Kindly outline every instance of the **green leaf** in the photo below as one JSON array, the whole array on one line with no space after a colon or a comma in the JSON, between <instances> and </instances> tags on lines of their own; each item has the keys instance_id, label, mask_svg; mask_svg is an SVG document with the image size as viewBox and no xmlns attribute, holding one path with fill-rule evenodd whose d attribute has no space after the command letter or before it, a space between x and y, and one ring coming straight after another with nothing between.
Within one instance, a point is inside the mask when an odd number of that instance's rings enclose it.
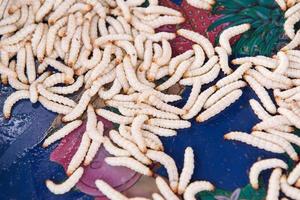
<instances>
[{"instance_id":1,"label":"green leaf","mask_svg":"<svg viewBox=\"0 0 300 200\"><path fill-rule=\"evenodd\" d=\"M217 189L213 192L201 192L197 194L197 199L200 200L200 199L203 200L215 200L214 196L220 195L221 196L225 196L229 197L231 194L231 192L220 189Z\"/></svg>"},{"instance_id":2,"label":"green leaf","mask_svg":"<svg viewBox=\"0 0 300 200\"><path fill-rule=\"evenodd\" d=\"M227 15L218 19L214 22L208 27L207 31L211 31L220 25L226 23L239 20L244 19L244 17L241 17L234 14L229 14L231 15Z\"/></svg>"}]
</instances>

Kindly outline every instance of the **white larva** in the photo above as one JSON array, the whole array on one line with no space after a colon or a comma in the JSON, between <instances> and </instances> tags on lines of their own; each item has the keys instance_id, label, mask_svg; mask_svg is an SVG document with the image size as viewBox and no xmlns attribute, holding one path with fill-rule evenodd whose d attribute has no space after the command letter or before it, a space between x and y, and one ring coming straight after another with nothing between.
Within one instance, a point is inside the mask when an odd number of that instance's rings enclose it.
<instances>
[{"instance_id":1,"label":"white larva","mask_svg":"<svg viewBox=\"0 0 300 200\"><path fill-rule=\"evenodd\" d=\"M178 171L175 162L170 156L165 153L160 151L148 150L146 154L146 156L150 158L152 160L161 163L166 169L168 174L168 178L170 183L170 186L173 191L173 192L177 192L178 186Z\"/></svg>"},{"instance_id":2,"label":"white larva","mask_svg":"<svg viewBox=\"0 0 300 200\"><path fill-rule=\"evenodd\" d=\"M277 115L270 117L256 124L253 128L253 130L263 130L271 128L275 128L284 125L291 125L291 123L288 119L288 118L282 115Z\"/></svg>"},{"instance_id":3,"label":"white larva","mask_svg":"<svg viewBox=\"0 0 300 200\"><path fill-rule=\"evenodd\" d=\"M256 66L256 69L267 78L280 83L285 84L289 86L291 86L293 84L291 79L290 79L287 77L283 75L278 73L274 73L267 69L261 66Z\"/></svg>"},{"instance_id":4,"label":"white larva","mask_svg":"<svg viewBox=\"0 0 300 200\"><path fill-rule=\"evenodd\" d=\"M224 30L220 35L219 43L221 47L225 49L228 55L231 55L232 51L231 46L229 42L230 39L235 36L243 33L247 31L251 28L251 25L249 24L240 24L242 25L234 26Z\"/></svg>"},{"instance_id":5,"label":"white larva","mask_svg":"<svg viewBox=\"0 0 300 200\"><path fill-rule=\"evenodd\" d=\"M49 100L52 101L65 105L71 107L75 107L77 103L72 100L68 98L61 95L58 95L51 92L46 89L42 84L38 84L37 87L38 91L41 96L43 96Z\"/></svg>"},{"instance_id":6,"label":"white larva","mask_svg":"<svg viewBox=\"0 0 300 200\"><path fill-rule=\"evenodd\" d=\"M43 82L43 84L46 88L51 87L57 84L63 83L68 84L72 84L74 81L75 80L71 77L63 73L56 73L46 78Z\"/></svg>"},{"instance_id":7,"label":"white larva","mask_svg":"<svg viewBox=\"0 0 300 200\"><path fill-rule=\"evenodd\" d=\"M294 185L300 177L300 164L298 163L289 174L287 179L287 183L290 185Z\"/></svg>"},{"instance_id":8,"label":"white larva","mask_svg":"<svg viewBox=\"0 0 300 200\"><path fill-rule=\"evenodd\" d=\"M175 72L169 79L156 87L157 90L162 91L163 91L176 84L182 77L184 73L185 73L192 63L192 62L191 58L180 63Z\"/></svg>"},{"instance_id":9,"label":"white larva","mask_svg":"<svg viewBox=\"0 0 300 200\"><path fill-rule=\"evenodd\" d=\"M140 34L136 36L134 40L134 45L137 52L137 55L139 59L145 59L144 56L145 58L144 54L145 56L144 51L144 43L146 39L146 36L144 34ZM149 44L147 45L151 46ZM149 51L148 55L150 53ZM151 42L147 42L149 43ZM148 46L147 48L149 48Z\"/></svg>"},{"instance_id":10,"label":"white larva","mask_svg":"<svg viewBox=\"0 0 300 200\"><path fill-rule=\"evenodd\" d=\"M5 9L6 11L8 4L9 6L9 0L3 0L2 2L1 0L0 11L0 19L4 16L5 12Z\"/></svg>"},{"instance_id":11,"label":"white larva","mask_svg":"<svg viewBox=\"0 0 300 200\"><path fill-rule=\"evenodd\" d=\"M157 64L153 62L151 65L149 70L148 71L147 75L147 79L152 82L154 82L156 75L158 71L161 66L160 66Z\"/></svg>"},{"instance_id":12,"label":"white larva","mask_svg":"<svg viewBox=\"0 0 300 200\"><path fill-rule=\"evenodd\" d=\"M178 17L182 16L182 14L176 10L174 9L162 6L159 6L151 5L145 8L139 7L134 8L134 9L146 14L156 14L165 15L180 16Z\"/></svg>"},{"instance_id":13,"label":"white larva","mask_svg":"<svg viewBox=\"0 0 300 200\"><path fill-rule=\"evenodd\" d=\"M212 117L216 115L225 109L233 103L239 99L242 94L242 90L236 89L238 90L234 90L226 95L218 101L213 105L203 112L198 115L196 119L197 122L202 122L207 120Z\"/></svg>"},{"instance_id":14,"label":"white larva","mask_svg":"<svg viewBox=\"0 0 300 200\"><path fill-rule=\"evenodd\" d=\"M145 139L146 146L150 148L151 149L159 151L164 151L164 148L162 143L159 137L153 133L152 133L148 131L143 130L142 132L143 136Z\"/></svg>"},{"instance_id":15,"label":"white larva","mask_svg":"<svg viewBox=\"0 0 300 200\"><path fill-rule=\"evenodd\" d=\"M275 0L275 1L281 9L281 10L285 11L287 8L287 6L285 0Z\"/></svg>"},{"instance_id":16,"label":"white larva","mask_svg":"<svg viewBox=\"0 0 300 200\"><path fill-rule=\"evenodd\" d=\"M201 80L202 79L196 78L198 79L194 79L193 88L192 86L191 92L186 103L182 109L184 110L188 110L189 111L193 106L197 100L198 97L201 90L202 85Z\"/></svg>"},{"instance_id":17,"label":"white larva","mask_svg":"<svg viewBox=\"0 0 300 200\"><path fill-rule=\"evenodd\" d=\"M299 79L300 77L300 70L299 69L295 69L291 68L289 69L285 72L285 75L290 78L294 78Z\"/></svg>"},{"instance_id":18,"label":"white larva","mask_svg":"<svg viewBox=\"0 0 300 200\"><path fill-rule=\"evenodd\" d=\"M64 1L58 6L57 7L49 16L48 21L50 25L56 24L54 23L63 16L68 10L76 1L77 0L66 0Z\"/></svg>"},{"instance_id":19,"label":"white larva","mask_svg":"<svg viewBox=\"0 0 300 200\"><path fill-rule=\"evenodd\" d=\"M300 5L298 2L296 5L291 7L287 10L286 11L284 14L285 18L287 18L291 16L293 14L299 11L300 7Z\"/></svg>"},{"instance_id":20,"label":"white larva","mask_svg":"<svg viewBox=\"0 0 300 200\"><path fill-rule=\"evenodd\" d=\"M153 48L152 41L150 40L146 40L145 45L145 49L142 51L144 51L143 62L139 68L139 70L140 70L144 71L149 69L151 65L153 57ZM141 46L144 44L141 44L137 46Z\"/></svg>"},{"instance_id":21,"label":"white larva","mask_svg":"<svg viewBox=\"0 0 300 200\"><path fill-rule=\"evenodd\" d=\"M295 127L299 128L300 126L299 120L300 120L299 116L292 111L288 109L280 107L278 108L278 112L287 118Z\"/></svg>"},{"instance_id":22,"label":"white larva","mask_svg":"<svg viewBox=\"0 0 300 200\"><path fill-rule=\"evenodd\" d=\"M115 70L113 70L96 79L93 83L90 89L90 96L94 96L99 90L102 86L113 81L114 80L116 75L115 74Z\"/></svg>"},{"instance_id":23,"label":"white larva","mask_svg":"<svg viewBox=\"0 0 300 200\"><path fill-rule=\"evenodd\" d=\"M222 87L215 93L207 99L207 100L204 105L204 108L207 108L213 106L213 104L217 102L218 100L234 90L241 88L246 86L246 83L243 81L235 81L223 87Z\"/></svg>"},{"instance_id":24,"label":"white larva","mask_svg":"<svg viewBox=\"0 0 300 200\"><path fill-rule=\"evenodd\" d=\"M258 65L263 66L267 68L274 69L276 69L278 64L276 60L275 59L263 56L258 56L254 57L247 57L237 58L233 60L232 61L233 64L238 65L247 63L249 62L254 64L252 65Z\"/></svg>"},{"instance_id":25,"label":"white larva","mask_svg":"<svg viewBox=\"0 0 300 200\"><path fill-rule=\"evenodd\" d=\"M155 200L165 200L161 195L157 193L153 193L152 195L152 199Z\"/></svg>"},{"instance_id":26,"label":"white larva","mask_svg":"<svg viewBox=\"0 0 300 200\"><path fill-rule=\"evenodd\" d=\"M203 49L208 57L209 58L210 58L215 55L214 47L208 39L202 35L196 32L185 29L179 29L177 32L177 34L194 42L200 45Z\"/></svg>"},{"instance_id":27,"label":"white larva","mask_svg":"<svg viewBox=\"0 0 300 200\"><path fill-rule=\"evenodd\" d=\"M32 83L31 84L29 88L30 97L30 101L33 103L36 103L38 100L38 96L37 85L38 83L42 83L46 78L50 76L51 73L50 72L46 72L42 74Z\"/></svg>"},{"instance_id":28,"label":"white larva","mask_svg":"<svg viewBox=\"0 0 300 200\"><path fill-rule=\"evenodd\" d=\"M27 90L20 90L13 93L8 97L7 98L4 103L3 108L3 114L6 119L10 118L11 114L12 106L13 108L14 104L23 99L29 99L30 94L29 93Z\"/></svg>"},{"instance_id":29,"label":"white larva","mask_svg":"<svg viewBox=\"0 0 300 200\"><path fill-rule=\"evenodd\" d=\"M16 72L19 80L25 84L29 83L28 82L28 81L27 77L25 73L26 61L26 50L24 47L20 49L17 55Z\"/></svg>"},{"instance_id":30,"label":"white larva","mask_svg":"<svg viewBox=\"0 0 300 200\"><path fill-rule=\"evenodd\" d=\"M50 12L54 5L55 1L51 0L45 0L45 1L41 6L37 12L35 18L36 21L39 22L43 20L46 15Z\"/></svg>"},{"instance_id":31,"label":"white larva","mask_svg":"<svg viewBox=\"0 0 300 200\"><path fill-rule=\"evenodd\" d=\"M84 78L83 76L79 76L73 84L69 86L59 86L47 88L47 90L49 90L51 92L58 94L63 94L63 95L67 94L71 94L77 91L81 88L83 84L83 80Z\"/></svg>"},{"instance_id":32,"label":"white larva","mask_svg":"<svg viewBox=\"0 0 300 200\"><path fill-rule=\"evenodd\" d=\"M0 35L8 34L16 31L17 29L18 28L14 25L4 25L6 26L1 26L0 33Z\"/></svg>"},{"instance_id":33,"label":"white larva","mask_svg":"<svg viewBox=\"0 0 300 200\"><path fill-rule=\"evenodd\" d=\"M101 61L102 55L101 50L98 48L94 48L92 52L92 56L89 58L91 52L89 50L85 49L82 51L85 53L82 53L82 57L79 58L79 62L84 63L84 67L89 68L87 69L91 69L93 68Z\"/></svg>"},{"instance_id":34,"label":"white larva","mask_svg":"<svg viewBox=\"0 0 300 200\"><path fill-rule=\"evenodd\" d=\"M91 73L91 75L88 79L86 83L85 88L87 88L94 84L95 83L91 83L95 80L103 73L105 68L109 65L111 59L112 51L112 45L107 45L104 50L103 56L101 62L94 67Z\"/></svg>"},{"instance_id":35,"label":"white larva","mask_svg":"<svg viewBox=\"0 0 300 200\"><path fill-rule=\"evenodd\" d=\"M130 35L131 33L131 26L130 25L123 16L118 16L117 19L122 26L123 29L125 33Z\"/></svg>"},{"instance_id":36,"label":"white larva","mask_svg":"<svg viewBox=\"0 0 300 200\"><path fill-rule=\"evenodd\" d=\"M59 20L52 26L51 25L47 34L46 45L46 53L49 57L50 56L54 48L55 39L57 34L58 30L66 24L68 19L66 18L68 17L64 17Z\"/></svg>"},{"instance_id":37,"label":"white larva","mask_svg":"<svg viewBox=\"0 0 300 200\"><path fill-rule=\"evenodd\" d=\"M140 32L144 32L148 33L153 34L155 33L154 28L153 28L149 25L141 21L141 20L134 16L131 17L131 22L130 22L132 26Z\"/></svg>"},{"instance_id":38,"label":"white larva","mask_svg":"<svg viewBox=\"0 0 300 200\"><path fill-rule=\"evenodd\" d=\"M295 13L288 17L284 23L284 30L286 35L292 40L295 36L295 31L294 26L300 19L300 13L298 12Z\"/></svg>"},{"instance_id":39,"label":"white larva","mask_svg":"<svg viewBox=\"0 0 300 200\"><path fill-rule=\"evenodd\" d=\"M14 78L17 78L17 73L11 69L9 69L9 68L5 66L0 62L0 74L3 75Z\"/></svg>"},{"instance_id":40,"label":"white larva","mask_svg":"<svg viewBox=\"0 0 300 200\"><path fill-rule=\"evenodd\" d=\"M286 179L286 175L282 175L284 176L281 176L280 182L281 190L284 194L292 199L299 200L300 200L300 191L299 189L288 184Z\"/></svg>"},{"instance_id":41,"label":"white larva","mask_svg":"<svg viewBox=\"0 0 300 200\"><path fill-rule=\"evenodd\" d=\"M219 76L220 70L220 66L219 64L215 64L213 68L208 72L205 74L199 76L186 78L184 79L182 79L178 82L182 85L192 85L195 80L199 78L200 79L202 84L207 84L213 81Z\"/></svg>"},{"instance_id":42,"label":"white larva","mask_svg":"<svg viewBox=\"0 0 300 200\"><path fill-rule=\"evenodd\" d=\"M123 66L122 62L121 64L119 64L116 68L116 76L122 87L124 92L127 93L129 89L129 84L127 79L126 76Z\"/></svg>"},{"instance_id":43,"label":"white larva","mask_svg":"<svg viewBox=\"0 0 300 200\"><path fill-rule=\"evenodd\" d=\"M125 32L123 27L121 23L116 19L112 17L108 16L106 19L106 20L108 23L109 24L115 29L118 34L121 34ZM131 33L126 33L129 34Z\"/></svg>"},{"instance_id":44,"label":"white larva","mask_svg":"<svg viewBox=\"0 0 300 200\"><path fill-rule=\"evenodd\" d=\"M149 125L158 126L163 128L176 129L181 129L188 128L192 125L191 124L189 121L183 120L172 120L166 119L152 118L145 122Z\"/></svg>"},{"instance_id":45,"label":"white larva","mask_svg":"<svg viewBox=\"0 0 300 200\"><path fill-rule=\"evenodd\" d=\"M176 131L171 129L163 128L156 126L145 124L143 125L143 129L147 130L159 136L164 137L169 137L176 136Z\"/></svg>"},{"instance_id":46,"label":"white larva","mask_svg":"<svg viewBox=\"0 0 300 200\"><path fill-rule=\"evenodd\" d=\"M253 69L249 69L245 74L251 76L253 78L260 84L267 89L288 89L289 87L288 85L282 84L275 81L269 79L264 76L259 72Z\"/></svg>"},{"instance_id":47,"label":"white larva","mask_svg":"<svg viewBox=\"0 0 300 200\"><path fill-rule=\"evenodd\" d=\"M126 114L124 113L130 114L125 116L135 116L141 114L150 115L154 117L165 119L179 119L179 117L177 115L172 113L166 112L156 109L152 107L147 107L139 109L132 109L124 107L118 107L119 111L124 115Z\"/></svg>"},{"instance_id":48,"label":"white larva","mask_svg":"<svg viewBox=\"0 0 300 200\"><path fill-rule=\"evenodd\" d=\"M109 135L112 141L119 146L126 150L137 160L147 165L151 164L151 160L144 155L134 143L127 139L121 136L117 131L113 130L112 129L109 133Z\"/></svg>"},{"instance_id":49,"label":"white larva","mask_svg":"<svg viewBox=\"0 0 300 200\"><path fill-rule=\"evenodd\" d=\"M73 77L74 73L73 69L56 60L52 58L48 58L48 57L44 59L47 64L59 71L66 74L68 76Z\"/></svg>"},{"instance_id":50,"label":"white larva","mask_svg":"<svg viewBox=\"0 0 300 200\"><path fill-rule=\"evenodd\" d=\"M288 90L283 91L279 91L274 95L283 99L286 99L294 95L299 92L300 92L300 86L296 87L295 87Z\"/></svg>"},{"instance_id":51,"label":"white larva","mask_svg":"<svg viewBox=\"0 0 300 200\"><path fill-rule=\"evenodd\" d=\"M86 19L83 24L82 29L82 36L81 34L83 45L84 45L86 49L91 50L92 50L92 47L90 35L91 24L91 20L88 20Z\"/></svg>"},{"instance_id":52,"label":"white larva","mask_svg":"<svg viewBox=\"0 0 300 200\"><path fill-rule=\"evenodd\" d=\"M162 66L164 67L160 67L157 72L155 79L156 80L158 80L168 75L169 73L168 66Z\"/></svg>"},{"instance_id":53,"label":"white larva","mask_svg":"<svg viewBox=\"0 0 300 200\"><path fill-rule=\"evenodd\" d=\"M23 27L26 22L28 15L29 12L28 9L27 5L22 5L21 8L21 16L15 24L17 27Z\"/></svg>"},{"instance_id":54,"label":"white larva","mask_svg":"<svg viewBox=\"0 0 300 200\"><path fill-rule=\"evenodd\" d=\"M192 55L193 57L194 52L193 50L189 50L177 56L172 58L169 63L168 69L169 71L169 75L173 75L174 74L176 69L180 63L184 62L184 61L189 59Z\"/></svg>"},{"instance_id":55,"label":"white larva","mask_svg":"<svg viewBox=\"0 0 300 200\"><path fill-rule=\"evenodd\" d=\"M184 165L182 171L180 175L178 187L178 189L177 193L179 194L183 194L191 179L192 175L194 171L194 155L193 150L191 147L187 147L185 150L184 159Z\"/></svg>"},{"instance_id":56,"label":"white larva","mask_svg":"<svg viewBox=\"0 0 300 200\"><path fill-rule=\"evenodd\" d=\"M73 174L73 173L80 165L84 160L86 153L87 153L90 146L91 141L86 132L82 135L82 136L80 144L76 152L73 156L67 168L67 174L69 175Z\"/></svg>"},{"instance_id":57,"label":"white larva","mask_svg":"<svg viewBox=\"0 0 300 200\"><path fill-rule=\"evenodd\" d=\"M62 120L65 122L74 120L75 119L79 117L83 114L87 107L91 99L91 95L90 97L89 92L91 91L87 90L82 94L82 95L79 101L76 105L72 110L71 112L64 116Z\"/></svg>"},{"instance_id":58,"label":"white larva","mask_svg":"<svg viewBox=\"0 0 300 200\"><path fill-rule=\"evenodd\" d=\"M273 158L275 159L267 159L259 161L258 161L251 166L249 174L249 178L251 186L255 189L258 189L259 187L258 182L258 178L261 172L268 169L275 168L279 168L286 169L288 168L287 164L283 161L279 159Z\"/></svg>"},{"instance_id":59,"label":"white larva","mask_svg":"<svg viewBox=\"0 0 300 200\"><path fill-rule=\"evenodd\" d=\"M66 36L62 38L61 43L61 48L66 54L69 50L71 41L74 34L76 30L76 20L75 16L71 14L71 15L68 16L67 27L67 29Z\"/></svg>"},{"instance_id":60,"label":"white larva","mask_svg":"<svg viewBox=\"0 0 300 200\"><path fill-rule=\"evenodd\" d=\"M36 52L36 56L38 60L40 63L43 62L44 56L45 58L46 50L47 41L48 29L48 25L45 24L44 26L42 38L40 40L37 46ZM40 71L38 66L38 73L42 73L41 70Z\"/></svg>"},{"instance_id":61,"label":"white larva","mask_svg":"<svg viewBox=\"0 0 300 200\"><path fill-rule=\"evenodd\" d=\"M162 49L161 45L160 45L157 43L153 43L153 52L154 50L153 58L156 59L160 57L161 57L162 53Z\"/></svg>"},{"instance_id":62,"label":"white larva","mask_svg":"<svg viewBox=\"0 0 300 200\"><path fill-rule=\"evenodd\" d=\"M63 194L71 190L78 182L82 176L84 172L84 168L83 167L79 167L69 178L62 183L58 184L56 184L50 180L46 180L46 185L49 190L53 193L58 195L59 194Z\"/></svg>"},{"instance_id":63,"label":"white larva","mask_svg":"<svg viewBox=\"0 0 300 200\"><path fill-rule=\"evenodd\" d=\"M38 100L43 106L44 107L48 110L53 112L66 115L67 114L71 112L72 110L72 108L61 104L59 104L49 100L46 98L42 96L40 96L39 95Z\"/></svg>"},{"instance_id":64,"label":"white larva","mask_svg":"<svg viewBox=\"0 0 300 200\"><path fill-rule=\"evenodd\" d=\"M96 39L94 43L96 46L100 46L108 42L112 42L122 40L126 40L131 41L133 40L131 35L123 34L112 34L108 35L104 35Z\"/></svg>"},{"instance_id":65,"label":"white larva","mask_svg":"<svg viewBox=\"0 0 300 200\"><path fill-rule=\"evenodd\" d=\"M128 124L132 123L133 119L133 117L128 117L122 116L108 110L102 109L97 109L96 112L98 115L103 117L115 123L122 124Z\"/></svg>"},{"instance_id":66,"label":"white larva","mask_svg":"<svg viewBox=\"0 0 300 200\"><path fill-rule=\"evenodd\" d=\"M52 134L48 137L46 138L42 145L44 148L47 147L53 143L63 138L74 130L78 128L82 123L82 121L80 120L76 120L74 121L69 123L65 125L60 129Z\"/></svg>"},{"instance_id":67,"label":"white larva","mask_svg":"<svg viewBox=\"0 0 300 200\"><path fill-rule=\"evenodd\" d=\"M137 77L136 74L135 70L132 65L130 60L129 56L126 55L124 58L123 63L124 68L126 76L130 86L135 90L138 91L142 92L143 91L152 88L140 82Z\"/></svg>"},{"instance_id":68,"label":"white larva","mask_svg":"<svg viewBox=\"0 0 300 200\"><path fill-rule=\"evenodd\" d=\"M253 78L247 75L245 75L244 78L257 95L268 112L272 113L272 114L276 113L276 107L272 101L267 91Z\"/></svg>"},{"instance_id":69,"label":"white larva","mask_svg":"<svg viewBox=\"0 0 300 200\"><path fill-rule=\"evenodd\" d=\"M271 117L271 115L266 111L265 110L262 106L258 101L254 99L250 99L249 102L250 105L252 109L256 115L260 120L264 120Z\"/></svg>"},{"instance_id":70,"label":"white larva","mask_svg":"<svg viewBox=\"0 0 300 200\"><path fill-rule=\"evenodd\" d=\"M176 196L169 186L165 181L164 179L159 176L157 176L155 180L157 187L160 192L164 197L166 199L179 200L179 197Z\"/></svg>"},{"instance_id":71,"label":"white larva","mask_svg":"<svg viewBox=\"0 0 300 200\"><path fill-rule=\"evenodd\" d=\"M273 129L267 129L267 132L271 133L271 134L279 136L283 138L292 143L297 144L295 145L300 146L300 137L294 134L286 132L280 131Z\"/></svg>"},{"instance_id":72,"label":"white larva","mask_svg":"<svg viewBox=\"0 0 300 200\"><path fill-rule=\"evenodd\" d=\"M9 76L8 78L8 82L11 87L17 90L27 90L29 89L29 85L25 84L21 82L16 78L12 76ZM9 64L9 69L13 70L14 72L16 63L13 59Z\"/></svg>"},{"instance_id":73,"label":"white larva","mask_svg":"<svg viewBox=\"0 0 300 200\"><path fill-rule=\"evenodd\" d=\"M64 26L58 30L57 35L57 36L61 38L66 36L67 34L67 26Z\"/></svg>"},{"instance_id":74,"label":"white larva","mask_svg":"<svg viewBox=\"0 0 300 200\"><path fill-rule=\"evenodd\" d=\"M223 72L227 75L232 73L232 69L229 67L228 62L228 55L226 51L227 50L222 47L215 47L215 50L219 57L219 63L221 68Z\"/></svg>"},{"instance_id":75,"label":"white larva","mask_svg":"<svg viewBox=\"0 0 300 200\"><path fill-rule=\"evenodd\" d=\"M116 190L107 183L105 181L101 180L100 181L99 179L95 181L96 186L100 192L101 191L108 199L115 200L128 200L128 198Z\"/></svg>"},{"instance_id":76,"label":"white larva","mask_svg":"<svg viewBox=\"0 0 300 200\"><path fill-rule=\"evenodd\" d=\"M16 23L19 19L21 15L21 14L20 10L15 11L13 14L12 14L0 20L0 26L3 27L7 25L11 25Z\"/></svg>"},{"instance_id":77,"label":"white larva","mask_svg":"<svg viewBox=\"0 0 300 200\"><path fill-rule=\"evenodd\" d=\"M99 30L100 36L103 36L108 35L108 31L106 27L106 24L105 19L99 18L98 24L98 28ZM95 39L94 44L96 41ZM103 43L105 43L104 41Z\"/></svg>"},{"instance_id":78,"label":"white larva","mask_svg":"<svg viewBox=\"0 0 300 200\"><path fill-rule=\"evenodd\" d=\"M99 97L105 100L111 99L114 95L119 94L122 88L122 86L117 78L113 82L112 86L107 90L106 91L103 87L101 88L100 89L98 93Z\"/></svg>"},{"instance_id":79,"label":"white larva","mask_svg":"<svg viewBox=\"0 0 300 200\"><path fill-rule=\"evenodd\" d=\"M125 50L125 51L130 58L132 65L135 66L137 65L137 52L135 48L131 42L125 41L117 41L115 42L114 43L114 44Z\"/></svg>"},{"instance_id":80,"label":"white larva","mask_svg":"<svg viewBox=\"0 0 300 200\"><path fill-rule=\"evenodd\" d=\"M286 45L281 49L281 51L285 51L294 49L299 46L300 42L300 31L297 31L294 38Z\"/></svg>"},{"instance_id":81,"label":"white larva","mask_svg":"<svg viewBox=\"0 0 300 200\"><path fill-rule=\"evenodd\" d=\"M148 99L149 103L150 104L161 110L176 114L181 115L186 113L186 111L182 109L176 107L168 104L164 102L159 98L154 95L150 95Z\"/></svg>"},{"instance_id":82,"label":"white larva","mask_svg":"<svg viewBox=\"0 0 300 200\"><path fill-rule=\"evenodd\" d=\"M234 140L242 142L247 144L258 148L261 149L275 153L284 153L285 151L279 146L273 143L259 138L249 134L242 132L231 132L224 135L224 139L229 140Z\"/></svg>"},{"instance_id":83,"label":"white larva","mask_svg":"<svg viewBox=\"0 0 300 200\"><path fill-rule=\"evenodd\" d=\"M102 137L101 134L98 133L97 126L97 117L94 109L92 105L90 103L87 108L87 118L86 127L86 131L90 139L92 139L94 141L101 142Z\"/></svg>"},{"instance_id":84,"label":"white larva","mask_svg":"<svg viewBox=\"0 0 300 200\"><path fill-rule=\"evenodd\" d=\"M104 138L104 142L103 144L105 149L108 153L117 157L128 156L130 156L130 153L128 151L118 147L113 144L109 138L105 137Z\"/></svg>"},{"instance_id":85,"label":"white larva","mask_svg":"<svg viewBox=\"0 0 300 200\"><path fill-rule=\"evenodd\" d=\"M181 116L183 120L184 119L190 119L197 115L200 112L206 101L217 89L216 86L211 86L213 87L210 87L201 93L197 98L197 99L193 105L188 111L187 113Z\"/></svg>"},{"instance_id":86,"label":"white larva","mask_svg":"<svg viewBox=\"0 0 300 200\"><path fill-rule=\"evenodd\" d=\"M141 151L141 152L145 153L147 150L144 138L143 139L143 135L141 131L141 128L145 121L149 119L147 115L138 115L133 119L132 124L131 133L134 140L137 145Z\"/></svg>"},{"instance_id":87,"label":"white larva","mask_svg":"<svg viewBox=\"0 0 300 200\"><path fill-rule=\"evenodd\" d=\"M171 40L175 38L176 36L176 34L175 33L163 32L159 32L154 34L148 33L144 33L147 38L148 39L153 41L154 42L160 42L163 40L161 39Z\"/></svg>"},{"instance_id":88,"label":"white larva","mask_svg":"<svg viewBox=\"0 0 300 200\"><path fill-rule=\"evenodd\" d=\"M275 73L284 74L287 69L288 69L289 65L289 60L288 56L284 53L285 52L279 51L277 54L279 60L279 64L277 68L274 71Z\"/></svg>"},{"instance_id":89,"label":"white larva","mask_svg":"<svg viewBox=\"0 0 300 200\"><path fill-rule=\"evenodd\" d=\"M205 54L201 46L197 44L194 44L192 47L194 51L195 55L194 57L194 61L191 65L189 69L192 70L200 67L204 64L205 60Z\"/></svg>"},{"instance_id":90,"label":"white larva","mask_svg":"<svg viewBox=\"0 0 300 200\"><path fill-rule=\"evenodd\" d=\"M53 52L57 53L58 57L61 57L59 58L64 59L66 54L65 53L62 49L61 47L62 45L61 44L61 40L57 39L54 44L54 49L55 51Z\"/></svg>"},{"instance_id":91,"label":"white larva","mask_svg":"<svg viewBox=\"0 0 300 200\"><path fill-rule=\"evenodd\" d=\"M81 42L82 28L80 25L76 30L71 41L71 45L70 48L68 60L68 65L72 67L76 63L79 53L81 45Z\"/></svg>"},{"instance_id":92,"label":"white larva","mask_svg":"<svg viewBox=\"0 0 300 200\"><path fill-rule=\"evenodd\" d=\"M122 94L118 94L113 97L112 100L125 102L127 101L132 102L137 100L139 95L141 94L137 93L133 93L131 94L126 95Z\"/></svg>"},{"instance_id":93,"label":"white larva","mask_svg":"<svg viewBox=\"0 0 300 200\"><path fill-rule=\"evenodd\" d=\"M126 20L127 21L129 22L132 18L129 8L129 7L124 0L116 0L117 5L121 10L123 15Z\"/></svg>"},{"instance_id":94,"label":"white larva","mask_svg":"<svg viewBox=\"0 0 300 200\"><path fill-rule=\"evenodd\" d=\"M268 133L257 131L255 131L251 133L253 135L260 138L274 143L281 147L282 147L292 160L296 161L299 160L298 156L292 145L286 140L283 138L279 136L270 134Z\"/></svg>"},{"instance_id":95,"label":"white larva","mask_svg":"<svg viewBox=\"0 0 300 200\"><path fill-rule=\"evenodd\" d=\"M220 88L228 84L238 80L238 79L242 78L243 74L249 69L252 67L252 64L248 62L247 64L247 62L245 63L240 66L231 74L219 80L216 84L216 86Z\"/></svg>"},{"instance_id":96,"label":"white larva","mask_svg":"<svg viewBox=\"0 0 300 200\"><path fill-rule=\"evenodd\" d=\"M203 66L193 69L186 71L186 74L185 72L184 77L190 77L202 75L206 73L212 69L217 63L219 59L218 60L218 56L212 56Z\"/></svg>"},{"instance_id":97,"label":"white larva","mask_svg":"<svg viewBox=\"0 0 300 200\"><path fill-rule=\"evenodd\" d=\"M149 25L153 28L155 29L160 27L164 25L171 24L180 24L184 22L185 20L185 18L184 17L164 15L165 16L159 16L153 20L149 21L144 21L145 23Z\"/></svg>"},{"instance_id":98,"label":"white larva","mask_svg":"<svg viewBox=\"0 0 300 200\"><path fill-rule=\"evenodd\" d=\"M92 5L79 2L74 4L68 9L68 11L67 12L71 14L74 13L79 12L77 11L85 13L91 11L92 7L93 9Z\"/></svg>"},{"instance_id":99,"label":"white larva","mask_svg":"<svg viewBox=\"0 0 300 200\"><path fill-rule=\"evenodd\" d=\"M274 200L279 199L280 187L280 178L282 174L282 172L281 168L277 168L275 169L274 169L269 179L268 189L266 197L266 200Z\"/></svg>"},{"instance_id":100,"label":"white larva","mask_svg":"<svg viewBox=\"0 0 300 200\"><path fill-rule=\"evenodd\" d=\"M92 45L97 38L98 38L98 26L99 16L96 15L92 18L91 23L89 33L91 40Z\"/></svg>"},{"instance_id":101,"label":"white larva","mask_svg":"<svg viewBox=\"0 0 300 200\"><path fill-rule=\"evenodd\" d=\"M194 181L196 182L192 182L186 189L183 196L184 196L184 199L192 200L196 200L195 195L200 192L203 191L213 191L215 187L209 182L207 181Z\"/></svg>"},{"instance_id":102,"label":"white larva","mask_svg":"<svg viewBox=\"0 0 300 200\"><path fill-rule=\"evenodd\" d=\"M196 8L207 10L211 10L212 8L210 4L204 0L187 0L187 3L192 6Z\"/></svg>"},{"instance_id":103,"label":"white larva","mask_svg":"<svg viewBox=\"0 0 300 200\"><path fill-rule=\"evenodd\" d=\"M112 166L121 166L126 167L135 171L141 174L148 176L152 176L153 174L153 172L146 166L133 158L127 157L107 157L106 159L105 157L105 162Z\"/></svg>"}]
</instances>

